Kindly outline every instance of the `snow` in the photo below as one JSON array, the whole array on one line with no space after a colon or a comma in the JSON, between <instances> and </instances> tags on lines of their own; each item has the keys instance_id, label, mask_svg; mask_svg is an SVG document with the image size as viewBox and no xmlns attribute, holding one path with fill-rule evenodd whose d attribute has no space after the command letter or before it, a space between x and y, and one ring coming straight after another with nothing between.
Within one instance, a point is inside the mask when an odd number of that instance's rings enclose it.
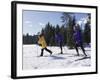
<instances>
[{"instance_id":1,"label":"snow","mask_svg":"<svg viewBox=\"0 0 100 80\"><path fill-rule=\"evenodd\" d=\"M77 54L75 49L68 49L65 45L63 48L63 54L60 54L60 49L59 47L51 46L53 47L48 46L47 48L51 50L53 53L50 57L50 53L49 53L45 51L44 50L44 54L43 57L39 57L39 56L41 52L41 47L40 47L37 45L23 45L23 69L25 70L40 69L50 69L54 68L52 69L56 68L54 69L61 68L76 67L90 67L91 65L91 49L90 47L86 47L85 49L86 51L87 57L85 57L81 49L79 47L79 50L80 56L76 56L76 54Z\"/></svg>"}]
</instances>

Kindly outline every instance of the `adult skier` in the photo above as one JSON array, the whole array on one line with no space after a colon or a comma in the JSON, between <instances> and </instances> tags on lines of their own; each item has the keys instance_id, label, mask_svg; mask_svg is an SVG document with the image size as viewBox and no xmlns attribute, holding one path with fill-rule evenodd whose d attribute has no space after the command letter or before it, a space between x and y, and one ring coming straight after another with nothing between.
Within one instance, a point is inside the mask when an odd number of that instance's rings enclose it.
<instances>
[{"instance_id":1,"label":"adult skier","mask_svg":"<svg viewBox=\"0 0 100 80\"><path fill-rule=\"evenodd\" d=\"M62 50L63 42L63 35L61 33L57 32L55 35L55 39L61 50L60 54L63 54L63 48Z\"/></svg>"},{"instance_id":2,"label":"adult skier","mask_svg":"<svg viewBox=\"0 0 100 80\"><path fill-rule=\"evenodd\" d=\"M43 51L45 50L49 52L51 55L52 53L52 51L48 49L47 48L47 44L44 37L44 34L43 33L39 35L38 38L38 44L42 47L41 51L41 55L39 56L43 56Z\"/></svg>"},{"instance_id":3,"label":"adult skier","mask_svg":"<svg viewBox=\"0 0 100 80\"><path fill-rule=\"evenodd\" d=\"M76 24L73 29L74 29L73 37L74 41L75 48L77 53L77 56L79 56L78 46L79 48L80 46L85 56L87 56L85 52L85 50L83 46L82 38L82 34L81 33L79 24Z\"/></svg>"}]
</instances>

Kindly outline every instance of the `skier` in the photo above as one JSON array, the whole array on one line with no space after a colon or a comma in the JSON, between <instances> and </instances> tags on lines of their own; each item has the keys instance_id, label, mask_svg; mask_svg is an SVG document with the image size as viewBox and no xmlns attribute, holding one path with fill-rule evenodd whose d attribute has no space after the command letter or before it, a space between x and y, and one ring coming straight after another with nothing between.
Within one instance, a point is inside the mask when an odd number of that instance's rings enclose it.
<instances>
[{"instance_id":1,"label":"skier","mask_svg":"<svg viewBox=\"0 0 100 80\"><path fill-rule=\"evenodd\" d=\"M55 39L61 50L61 53L59 54L63 54L62 45L63 47L63 37L58 31L55 35Z\"/></svg>"},{"instance_id":2,"label":"skier","mask_svg":"<svg viewBox=\"0 0 100 80\"><path fill-rule=\"evenodd\" d=\"M79 55L78 47L82 47L81 48L85 56L87 56L85 52L85 50L83 46L82 38L82 34L81 33L79 24L76 24L73 29L74 29L73 38L75 47L77 54L78 57Z\"/></svg>"},{"instance_id":3,"label":"skier","mask_svg":"<svg viewBox=\"0 0 100 80\"><path fill-rule=\"evenodd\" d=\"M47 50L47 46L43 33L39 35L38 38L38 44L42 47L41 51L41 55L39 56L43 56L43 51L45 50L49 52L51 55L52 53L53 52L48 49Z\"/></svg>"}]
</instances>

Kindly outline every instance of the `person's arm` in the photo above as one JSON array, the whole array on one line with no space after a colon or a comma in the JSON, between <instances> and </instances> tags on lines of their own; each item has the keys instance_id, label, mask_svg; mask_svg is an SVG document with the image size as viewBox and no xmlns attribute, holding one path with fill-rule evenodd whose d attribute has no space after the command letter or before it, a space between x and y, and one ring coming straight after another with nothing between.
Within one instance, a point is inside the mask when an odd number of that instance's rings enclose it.
<instances>
[{"instance_id":1,"label":"person's arm","mask_svg":"<svg viewBox=\"0 0 100 80\"><path fill-rule=\"evenodd\" d=\"M39 36L38 39L38 45L41 46L42 46L41 42L41 38Z\"/></svg>"},{"instance_id":2,"label":"person's arm","mask_svg":"<svg viewBox=\"0 0 100 80\"><path fill-rule=\"evenodd\" d=\"M41 46L43 45L39 44L37 45Z\"/></svg>"}]
</instances>

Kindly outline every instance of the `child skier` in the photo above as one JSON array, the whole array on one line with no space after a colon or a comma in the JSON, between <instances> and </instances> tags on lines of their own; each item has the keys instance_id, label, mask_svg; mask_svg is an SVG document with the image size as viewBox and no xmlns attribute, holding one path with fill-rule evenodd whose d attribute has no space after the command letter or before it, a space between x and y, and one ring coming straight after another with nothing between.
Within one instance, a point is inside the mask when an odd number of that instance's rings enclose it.
<instances>
[{"instance_id":1,"label":"child skier","mask_svg":"<svg viewBox=\"0 0 100 80\"><path fill-rule=\"evenodd\" d=\"M78 46L79 48L80 46L85 56L87 56L84 49L82 41L82 34L81 33L79 24L76 24L74 27L74 31L73 36L75 48L78 56L79 56Z\"/></svg>"},{"instance_id":2,"label":"child skier","mask_svg":"<svg viewBox=\"0 0 100 80\"><path fill-rule=\"evenodd\" d=\"M43 56L43 51L45 50L49 52L51 55L52 53L53 52L46 48L47 46L47 45L43 34L42 34L38 36L38 44L42 47L41 51L41 55L39 56Z\"/></svg>"},{"instance_id":3,"label":"child skier","mask_svg":"<svg viewBox=\"0 0 100 80\"><path fill-rule=\"evenodd\" d=\"M62 45L63 47L63 37L58 31L55 35L55 37L56 41L59 46L61 50L61 53L59 54L63 54Z\"/></svg>"}]
</instances>

